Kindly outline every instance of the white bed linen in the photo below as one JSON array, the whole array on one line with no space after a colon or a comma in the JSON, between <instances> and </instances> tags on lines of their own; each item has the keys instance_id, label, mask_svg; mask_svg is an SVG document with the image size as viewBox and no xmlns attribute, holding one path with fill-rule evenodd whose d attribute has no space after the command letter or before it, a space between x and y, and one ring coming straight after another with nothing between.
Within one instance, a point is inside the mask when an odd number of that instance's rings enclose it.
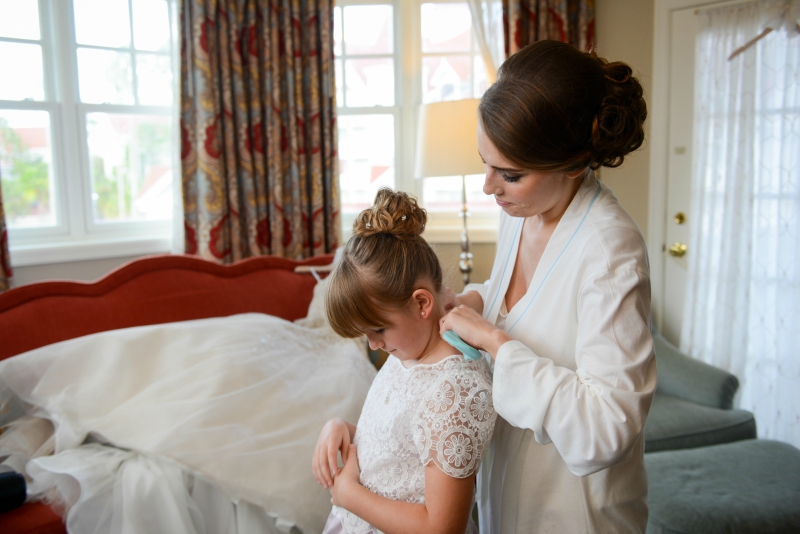
<instances>
[{"instance_id":1,"label":"white bed linen","mask_svg":"<svg viewBox=\"0 0 800 534\"><path fill-rule=\"evenodd\" d=\"M31 460L26 468L34 496L47 497L68 510L67 526L70 533L123 532L216 533L290 531L293 524L305 533L321 532L330 510L329 493L315 484L309 464L319 430L332 416L356 421L375 373L361 341L340 339L319 317L320 300L316 298L309 319L298 325L271 316L252 314L127 329L101 333L44 347L0 362L0 386L10 389L26 403L29 416L0 439L0 458L11 453L5 464L17 467L25 453L33 457L47 451L47 428L36 417L52 421L54 455ZM32 439L19 439L26 426L35 432Z\"/></svg>"}]
</instances>

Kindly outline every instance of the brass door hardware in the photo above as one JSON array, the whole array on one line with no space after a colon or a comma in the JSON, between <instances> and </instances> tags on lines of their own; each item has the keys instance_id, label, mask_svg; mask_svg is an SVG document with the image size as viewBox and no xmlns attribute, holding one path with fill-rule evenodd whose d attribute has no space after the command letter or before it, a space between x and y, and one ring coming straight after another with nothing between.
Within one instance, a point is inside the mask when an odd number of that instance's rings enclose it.
<instances>
[{"instance_id":1,"label":"brass door hardware","mask_svg":"<svg viewBox=\"0 0 800 534\"><path fill-rule=\"evenodd\" d=\"M679 242L675 242L675 243L668 247L668 252L671 256L680 258L684 256L687 250L687 246L684 244Z\"/></svg>"}]
</instances>

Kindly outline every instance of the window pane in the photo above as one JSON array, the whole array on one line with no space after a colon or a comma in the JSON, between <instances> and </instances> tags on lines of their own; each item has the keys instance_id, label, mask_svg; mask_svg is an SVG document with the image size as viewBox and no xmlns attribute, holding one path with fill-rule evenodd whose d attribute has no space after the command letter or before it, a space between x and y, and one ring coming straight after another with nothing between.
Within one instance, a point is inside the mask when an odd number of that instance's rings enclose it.
<instances>
[{"instance_id":1,"label":"window pane","mask_svg":"<svg viewBox=\"0 0 800 534\"><path fill-rule=\"evenodd\" d=\"M169 51L170 33L168 6L166 0L133 0L134 45L137 50L159 51Z\"/></svg>"},{"instance_id":2,"label":"window pane","mask_svg":"<svg viewBox=\"0 0 800 534\"><path fill-rule=\"evenodd\" d=\"M0 36L14 38L36 40L40 40L40 31L38 13L38 0L0 0Z\"/></svg>"},{"instance_id":3,"label":"window pane","mask_svg":"<svg viewBox=\"0 0 800 534\"><path fill-rule=\"evenodd\" d=\"M394 106L394 60L389 58L377 58L375 59L357 59L345 61L346 95L346 102L348 107L373 106Z\"/></svg>"},{"instance_id":4,"label":"window pane","mask_svg":"<svg viewBox=\"0 0 800 534\"><path fill-rule=\"evenodd\" d=\"M432 212L439 212L460 213L462 205L462 181L460 176L426 178L423 182L423 195L425 208ZM498 212L500 208L496 203L493 196L488 196L483 193L484 175L468 175L466 179L467 201L470 213L493 212Z\"/></svg>"},{"instance_id":5,"label":"window pane","mask_svg":"<svg viewBox=\"0 0 800 534\"><path fill-rule=\"evenodd\" d=\"M340 7L334 7L334 31L333 35L334 41L334 53L337 57L342 54L342 15Z\"/></svg>"},{"instance_id":6,"label":"window pane","mask_svg":"<svg viewBox=\"0 0 800 534\"><path fill-rule=\"evenodd\" d=\"M338 145L342 210L345 213L356 213L372 205L377 190L381 187L394 187L394 156L395 152L394 135L394 117L390 115L341 115L337 118L339 139Z\"/></svg>"},{"instance_id":7,"label":"window pane","mask_svg":"<svg viewBox=\"0 0 800 534\"><path fill-rule=\"evenodd\" d=\"M436 56L423 58L422 78L423 86L423 103L428 103L441 101L458 100L472 97L471 76L472 60L471 56Z\"/></svg>"},{"instance_id":8,"label":"window pane","mask_svg":"<svg viewBox=\"0 0 800 534\"><path fill-rule=\"evenodd\" d=\"M137 66L137 75L139 103L143 105L156 105L169 106L173 103L172 86L173 82L170 57L165 55L147 54L137 54L136 58Z\"/></svg>"},{"instance_id":9,"label":"window pane","mask_svg":"<svg viewBox=\"0 0 800 534\"><path fill-rule=\"evenodd\" d=\"M56 215L54 181L52 170L52 153L50 117L47 111L0 110L0 174L2 178L3 201L6 218L11 228L52 226L56 224Z\"/></svg>"},{"instance_id":10,"label":"window pane","mask_svg":"<svg viewBox=\"0 0 800 534\"><path fill-rule=\"evenodd\" d=\"M348 6L344 8L344 18L343 25L345 48L345 54L391 54L393 50L392 7L387 5L378 5L376 6Z\"/></svg>"},{"instance_id":11,"label":"window pane","mask_svg":"<svg viewBox=\"0 0 800 534\"><path fill-rule=\"evenodd\" d=\"M345 104L343 94L343 89L342 68L342 61L337 59L334 63L335 65L335 74L336 96L336 100L337 106L344 106Z\"/></svg>"},{"instance_id":12,"label":"window pane","mask_svg":"<svg viewBox=\"0 0 800 534\"><path fill-rule=\"evenodd\" d=\"M100 222L134 220L170 219L172 212L172 187L171 120L169 116L154 116L102 113L87 113L87 127L94 221Z\"/></svg>"},{"instance_id":13,"label":"window pane","mask_svg":"<svg viewBox=\"0 0 800 534\"><path fill-rule=\"evenodd\" d=\"M476 55L474 59L474 87L473 98L481 98L482 96L488 88L488 76L485 63L480 55Z\"/></svg>"},{"instance_id":14,"label":"window pane","mask_svg":"<svg viewBox=\"0 0 800 534\"><path fill-rule=\"evenodd\" d=\"M74 10L76 39L79 44L112 47L130 47L130 22L127 0L74 0Z\"/></svg>"},{"instance_id":15,"label":"window pane","mask_svg":"<svg viewBox=\"0 0 800 534\"><path fill-rule=\"evenodd\" d=\"M0 100L23 100L27 99L44 100L44 90L42 56L40 45L4 42L0 42L0 73L3 73L3 78L0 82Z\"/></svg>"},{"instance_id":16,"label":"window pane","mask_svg":"<svg viewBox=\"0 0 800 534\"><path fill-rule=\"evenodd\" d=\"M421 5L421 17L422 49L423 53L432 52L471 52L472 29L471 16L468 5L464 3L439 3L435 4L427 3Z\"/></svg>"},{"instance_id":17,"label":"window pane","mask_svg":"<svg viewBox=\"0 0 800 534\"><path fill-rule=\"evenodd\" d=\"M134 104L131 61L130 53L91 49L79 48L77 52L81 101L88 103Z\"/></svg>"}]
</instances>

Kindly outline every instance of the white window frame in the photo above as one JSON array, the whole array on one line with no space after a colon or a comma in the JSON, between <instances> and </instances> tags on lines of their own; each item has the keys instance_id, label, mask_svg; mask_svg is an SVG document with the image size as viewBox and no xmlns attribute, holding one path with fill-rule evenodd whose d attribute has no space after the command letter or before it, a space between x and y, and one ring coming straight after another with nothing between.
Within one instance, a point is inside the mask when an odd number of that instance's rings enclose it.
<instances>
[{"instance_id":1,"label":"white window frame","mask_svg":"<svg viewBox=\"0 0 800 534\"><path fill-rule=\"evenodd\" d=\"M51 203L56 207L56 226L33 228L9 228L9 239L12 267L32 265L170 252L173 246L173 221L113 221L98 223L94 221L91 195L92 191L86 124L86 114L95 111L132 114L159 114L172 117L175 127L177 108L134 105L90 104L80 102L75 31L73 2L61 0L38 0L45 94L44 101L0 101L0 109L49 111L51 118L51 169L55 184ZM173 37L177 27L175 3L169 0L170 27ZM177 181L181 174L177 153L173 160L173 177ZM178 76L176 59L177 49L170 54L174 78ZM136 64L132 64L134 80Z\"/></svg>"},{"instance_id":2,"label":"white window frame","mask_svg":"<svg viewBox=\"0 0 800 534\"><path fill-rule=\"evenodd\" d=\"M336 0L335 4L338 8L353 5L392 5L394 10L395 104L393 113L395 117L395 188L411 193L423 202L423 181L414 178L417 120L422 97L421 4L426 3L464 3L466 0ZM429 221L424 236L429 242L442 243L461 243L462 221L458 213L429 212ZM469 217L469 238L472 243L496 243L499 214L477 213ZM339 116L381 113L389 107L347 108L337 101L337 112ZM350 237L355 214L342 214L343 242ZM474 71L471 83L474 89ZM444 53L435 55L449 55Z\"/></svg>"}]
</instances>

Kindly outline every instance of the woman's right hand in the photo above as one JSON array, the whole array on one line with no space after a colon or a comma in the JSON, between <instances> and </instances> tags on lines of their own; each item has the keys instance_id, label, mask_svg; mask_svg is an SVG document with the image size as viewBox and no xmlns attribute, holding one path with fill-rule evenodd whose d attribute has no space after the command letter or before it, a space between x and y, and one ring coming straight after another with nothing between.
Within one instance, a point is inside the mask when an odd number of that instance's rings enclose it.
<instances>
[{"instance_id":1,"label":"woman's right hand","mask_svg":"<svg viewBox=\"0 0 800 534\"><path fill-rule=\"evenodd\" d=\"M328 490L333 484L333 480L339 470L338 463L338 452L342 453L342 461L346 462L350 444L354 436L356 427L339 418L328 421L322 429L316 445L312 461L312 470L315 478L319 484Z\"/></svg>"},{"instance_id":2,"label":"woman's right hand","mask_svg":"<svg viewBox=\"0 0 800 534\"><path fill-rule=\"evenodd\" d=\"M478 313L481 314L483 309L483 300L481 296L478 292L473 290L460 294L456 294L450 287L444 286L442 290L442 300L446 313L457 307L463 305L470 307Z\"/></svg>"},{"instance_id":3,"label":"woman's right hand","mask_svg":"<svg viewBox=\"0 0 800 534\"><path fill-rule=\"evenodd\" d=\"M447 330L453 330L465 342L473 347L486 351L494 360L500 347L505 343L513 339L505 332L485 319L473 309L464 304L453 309L440 320L440 335L444 335Z\"/></svg>"}]
</instances>

